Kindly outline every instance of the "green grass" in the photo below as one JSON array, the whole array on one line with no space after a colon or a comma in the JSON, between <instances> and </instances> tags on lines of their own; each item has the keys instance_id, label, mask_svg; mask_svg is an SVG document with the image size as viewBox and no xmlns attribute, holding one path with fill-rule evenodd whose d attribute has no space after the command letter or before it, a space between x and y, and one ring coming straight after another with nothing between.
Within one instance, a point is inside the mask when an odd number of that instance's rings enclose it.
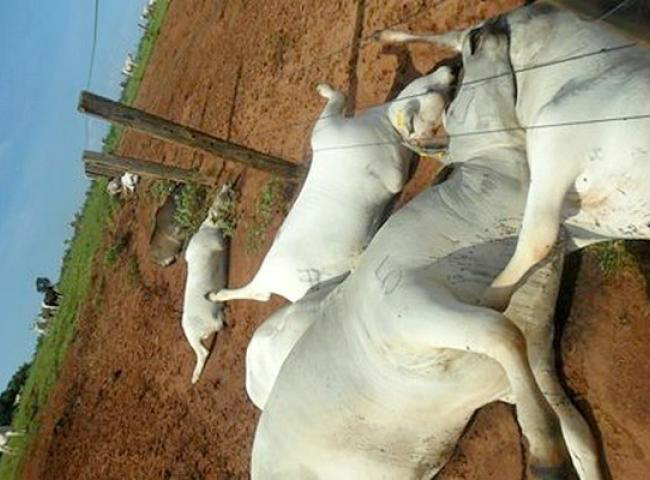
<instances>
[{"instance_id":1,"label":"green grass","mask_svg":"<svg viewBox=\"0 0 650 480\"><path fill-rule=\"evenodd\" d=\"M119 205L105 193L106 180L93 181L86 195L86 199L80 212L71 223L75 230L72 240L66 243L68 247L64 255L59 281L59 288L64 295L58 312L51 322L48 333L40 338L37 344L29 374L21 395L21 400L11 423L15 430L27 432L24 436L11 438L10 446L18 451L16 456L3 455L0 459L0 480L14 480L19 474L23 456L39 430L38 413L46 405L50 391L55 382L69 344L73 337L78 318L91 287L93 258L105 238L107 223ZM125 84L120 99L123 103L132 104L136 97L150 56L171 0L158 0L135 56L137 64L132 75ZM122 132L120 127L111 127L104 141L103 151L112 152L119 143ZM104 260L108 263L114 263L125 247L118 242L106 254ZM130 274L136 280L140 273L134 271Z\"/></svg>"},{"instance_id":2,"label":"green grass","mask_svg":"<svg viewBox=\"0 0 650 480\"><path fill-rule=\"evenodd\" d=\"M127 79L125 83L120 97L120 101L125 104L130 105L135 101L140 86L151 54L158 36L170 2L170 0L157 0L151 14L146 30L141 39L135 56L134 57L136 64L132 76ZM104 139L104 145L103 149L105 153L112 153L119 143L124 127L117 125L112 125Z\"/></svg>"},{"instance_id":3,"label":"green grass","mask_svg":"<svg viewBox=\"0 0 650 480\"><path fill-rule=\"evenodd\" d=\"M13 438L10 445L21 453L15 456L3 455L0 461L0 479L7 480L16 478L21 460L21 455L36 435L39 427L37 417L38 413L47 401L50 390L54 384L66 351L73 336L79 313L91 286L91 267L97 250L103 240L108 219L114 213L117 204L105 193L106 181L94 181L88 191L85 203L75 222L75 232L66 254L60 277L59 288L63 295L60 307L50 325L48 333L39 339L31 368L21 396L21 400L12 422L14 429L27 432L25 436Z\"/></svg>"},{"instance_id":4,"label":"green grass","mask_svg":"<svg viewBox=\"0 0 650 480\"><path fill-rule=\"evenodd\" d=\"M274 177L263 186L258 197L255 210L252 219L245 234L244 245L246 253L257 253L261 248L266 232L273 222L274 216L278 213L286 213L286 195L284 195L283 184L278 178Z\"/></svg>"},{"instance_id":5,"label":"green grass","mask_svg":"<svg viewBox=\"0 0 650 480\"><path fill-rule=\"evenodd\" d=\"M185 184L177 194L176 203L177 207L174 216L175 221L178 223L187 235L190 235L197 230L207 215L209 208L209 198L208 191L205 187L194 184Z\"/></svg>"},{"instance_id":6,"label":"green grass","mask_svg":"<svg viewBox=\"0 0 650 480\"><path fill-rule=\"evenodd\" d=\"M586 254L594 257L601 272L606 276L610 276L635 263L633 255L627 250L625 240L608 241L590 246L585 249Z\"/></svg>"},{"instance_id":7,"label":"green grass","mask_svg":"<svg viewBox=\"0 0 650 480\"><path fill-rule=\"evenodd\" d=\"M166 198L168 194L172 191L176 184L172 181L163 179L158 179L151 182L146 192L149 197L156 203L162 203Z\"/></svg>"},{"instance_id":8,"label":"green grass","mask_svg":"<svg viewBox=\"0 0 650 480\"><path fill-rule=\"evenodd\" d=\"M227 195L222 196L222 200L219 204L213 219L215 222L217 227L220 228L225 237L232 237L238 224L239 218L237 207L239 198L238 191L230 190Z\"/></svg>"},{"instance_id":9,"label":"green grass","mask_svg":"<svg viewBox=\"0 0 650 480\"><path fill-rule=\"evenodd\" d=\"M116 238L114 243L105 252L104 256L104 260L105 264L109 266L113 266L128 246L131 237L127 234L121 234Z\"/></svg>"}]
</instances>

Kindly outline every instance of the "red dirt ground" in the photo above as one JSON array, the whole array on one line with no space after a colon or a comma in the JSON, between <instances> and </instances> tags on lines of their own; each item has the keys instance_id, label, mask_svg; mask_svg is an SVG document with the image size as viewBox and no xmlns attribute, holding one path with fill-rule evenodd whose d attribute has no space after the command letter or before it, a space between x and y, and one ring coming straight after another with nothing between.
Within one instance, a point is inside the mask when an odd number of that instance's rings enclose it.
<instances>
[{"instance_id":1,"label":"red dirt ground","mask_svg":"<svg viewBox=\"0 0 650 480\"><path fill-rule=\"evenodd\" d=\"M79 317L78 331L47 406L41 414L42 429L21 470L25 479L110 479L114 478L233 479L247 478L250 451L257 414L244 393L244 351L252 332L282 301L275 297L269 303L235 302L227 308L228 328L220 333L202 379L194 388L188 383L195 359L183 336L179 321L185 271L182 261L163 271L147 259L147 244L155 205L144 184L138 198L127 201L116 219L105 249L120 235L131 234L130 246L114 267L104 265L101 251L96 262L92 300ZM445 53L426 46L389 49L355 40L410 16L411 20L398 27L432 32L463 26L518 5L520 1L402 0L275 0L255 1L173 0L138 98L137 107L252 147L302 163L306 156L310 129L322 103L313 89L318 82L328 82L348 93L349 112L385 100L406 82L430 69ZM650 465L650 306L646 279L650 254L641 252L644 268L631 267L606 277L589 255L571 257L567 264L558 317L562 328L562 363L568 384L578 405L597 427L613 480L641 480L649 477ZM437 478L449 480L520 480L524 462L519 431L510 407L496 403L481 410L467 430L451 462ZM241 220L232 242L230 284L241 285L255 272L282 218L279 212L258 253L247 254L244 247L258 192L270 177L259 172L245 171L242 180ZM199 168L221 181L243 171L182 147L174 146L131 132L122 140L121 153L179 166ZM422 161L415 179L407 190L409 198L433 177L435 166ZM304 125L280 128L295 121Z\"/></svg>"}]
</instances>

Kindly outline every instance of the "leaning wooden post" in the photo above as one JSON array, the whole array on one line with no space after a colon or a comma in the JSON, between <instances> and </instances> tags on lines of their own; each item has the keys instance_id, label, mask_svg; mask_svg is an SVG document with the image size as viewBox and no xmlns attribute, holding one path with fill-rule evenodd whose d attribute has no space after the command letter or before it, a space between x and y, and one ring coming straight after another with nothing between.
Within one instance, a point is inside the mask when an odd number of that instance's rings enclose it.
<instances>
[{"instance_id":1,"label":"leaning wooden post","mask_svg":"<svg viewBox=\"0 0 650 480\"><path fill-rule=\"evenodd\" d=\"M129 172L137 174L141 176L165 179L180 183L194 183L209 186L214 183L197 171L164 165L159 163L134 158L115 155L92 151L83 151L83 161L87 166L113 170L119 172Z\"/></svg>"},{"instance_id":2,"label":"leaning wooden post","mask_svg":"<svg viewBox=\"0 0 650 480\"><path fill-rule=\"evenodd\" d=\"M80 112L99 117L114 123L120 124L132 129L147 133L159 138L202 150L225 159L245 164L250 167L269 172L275 175L296 181L302 179L306 171L305 167L293 164L282 159L253 150L243 146L228 142L192 128L181 125L163 118L85 91L81 91L78 108Z\"/></svg>"}]
</instances>

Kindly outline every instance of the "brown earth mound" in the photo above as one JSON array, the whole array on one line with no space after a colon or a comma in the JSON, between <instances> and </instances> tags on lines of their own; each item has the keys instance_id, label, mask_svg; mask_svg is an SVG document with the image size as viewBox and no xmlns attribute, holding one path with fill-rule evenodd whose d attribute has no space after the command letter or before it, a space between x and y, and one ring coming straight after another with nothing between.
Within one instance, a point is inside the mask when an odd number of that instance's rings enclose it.
<instances>
[{"instance_id":1,"label":"brown earth mound","mask_svg":"<svg viewBox=\"0 0 650 480\"><path fill-rule=\"evenodd\" d=\"M23 466L24 479L109 479L113 478L246 479L257 413L244 393L244 350L253 331L282 302L276 297L269 303L232 302L227 313L228 328L220 333L202 379L194 388L188 383L195 360L179 326L185 272L182 261L163 271L147 259L147 244L155 205L144 183L137 199L127 201L117 218L106 249L121 235L131 236L128 248L115 265L106 265L101 251L96 263L92 299L80 315L78 330L49 403L41 415L42 429ZM430 47L386 48L361 40L377 29L411 19L397 27L425 31L440 31L463 26L518 5L518 0L489 1L339 0L275 0L255 1L173 0L137 101L138 107L269 153L302 163L306 155L311 124L322 104L313 87L324 80L347 93L349 112L383 101L411 79L429 70L445 53ZM577 403L597 428L613 479L640 480L650 477L650 306L643 271L631 266L608 276L601 272L594 258L586 256L568 261L559 315L564 332L561 343L564 373ZM451 462L437 478L473 480L521 480L524 462L519 432L511 407L497 403L481 410L472 421ZM280 222L283 209L279 199L273 221L253 253L245 233L254 227L257 195L269 176L247 170L242 177L241 220L232 242L230 282L237 287L247 281L256 270ZM243 171L189 150L129 132L123 140L120 153L202 170L214 176L229 178ZM436 168L424 161L407 196L426 186ZM648 266L648 251L640 253Z\"/></svg>"}]
</instances>

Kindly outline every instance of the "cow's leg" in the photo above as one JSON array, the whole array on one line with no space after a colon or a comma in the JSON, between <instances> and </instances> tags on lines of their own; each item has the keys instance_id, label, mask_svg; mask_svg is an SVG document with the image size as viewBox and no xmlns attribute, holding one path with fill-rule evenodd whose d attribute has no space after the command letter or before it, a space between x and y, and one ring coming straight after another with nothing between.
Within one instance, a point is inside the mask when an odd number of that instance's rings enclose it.
<instances>
[{"instance_id":1,"label":"cow's leg","mask_svg":"<svg viewBox=\"0 0 650 480\"><path fill-rule=\"evenodd\" d=\"M202 341L208 339L212 334L217 332L221 328L215 328L215 330L207 335L202 337L195 334L195 332L187 332L186 334L188 342L195 353L196 359L195 370L194 368L191 381L194 385L198 380L204 368L210 352L203 344Z\"/></svg>"},{"instance_id":2,"label":"cow's leg","mask_svg":"<svg viewBox=\"0 0 650 480\"><path fill-rule=\"evenodd\" d=\"M219 291L212 291L207 293L206 298L215 303L239 299L254 300L264 302L268 301L271 295L270 291L258 289L254 281L242 287L235 289L223 289Z\"/></svg>"},{"instance_id":3,"label":"cow's leg","mask_svg":"<svg viewBox=\"0 0 650 480\"><path fill-rule=\"evenodd\" d=\"M464 30L454 31L442 34L435 35L431 34L415 34L394 30L383 30L375 33L375 39L383 43L426 43L451 48L458 52L462 52L462 43L469 30Z\"/></svg>"},{"instance_id":4,"label":"cow's leg","mask_svg":"<svg viewBox=\"0 0 650 480\"><path fill-rule=\"evenodd\" d=\"M560 149L565 147L570 139L559 140L560 137L535 136L535 139L528 138L529 149L528 154L531 177L531 181L523 217L522 226L514 254L504 269L496 278L484 294L481 304L499 311L504 311L517 284L532 267L547 256L557 239L561 220L561 211L564 198L579 172L577 163L566 162L562 163L562 153Z\"/></svg>"},{"instance_id":5,"label":"cow's leg","mask_svg":"<svg viewBox=\"0 0 650 480\"><path fill-rule=\"evenodd\" d=\"M517 416L523 432L529 442L531 478L538 480L565 479L574 478L568 453L564 445L558 420L538 386L528 362L525 338L520 330L502 314L489 309L467 305L456 300L452 295L422 278L406 280L405 285L390 295L382 305L383 310L380 316L390 315L389 327L399 340L421 348L447 348L483 354L495 360L504 368L510 383L517 407Z\"/></svg>"},{"instance_id":6,"label":"cow's leg","mask_svg":"<svg viewBox=\"0 0 650 480\"><path fill-rule=\"evenodd\" d=\"M526 339L529 361L534 375L544 395L559 418L563 436L579 477L583 480L602 480L604 476L598 457L598 449L595 438L587 423L568 398L557 376L553 346L555 306L560 283L565 246L565 242L560 242L547 263L535 272L515 294L505 314L523 332Z\"/></svg>"},{"instance_id":7,"label":"cow's leg","mask_svg":"<svg viewBox=\"0 0 650 480\"><path fill-rule=\"evenodd\" d=\"M341 93L325 83L317 85L317 91L319 95L328 100L327 103L322 111L320 116L316 123L316 127L321 127L328 123L327 120L333 117L337 117L342 115L345 107L345 96Z\"/></svg>"}]
</instances>

